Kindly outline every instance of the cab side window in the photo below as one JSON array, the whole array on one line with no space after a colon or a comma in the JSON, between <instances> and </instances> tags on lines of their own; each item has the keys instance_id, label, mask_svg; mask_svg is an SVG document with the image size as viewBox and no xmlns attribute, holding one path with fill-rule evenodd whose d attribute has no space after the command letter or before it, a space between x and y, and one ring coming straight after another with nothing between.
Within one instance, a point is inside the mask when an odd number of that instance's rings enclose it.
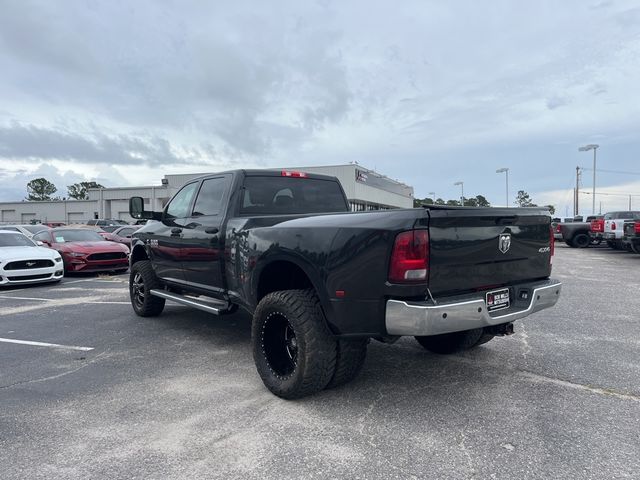
<instances>
[{"instance_id":1,"label":"cab side window","mask_svg":"<svg viewBox=\"0 0 640 480\"><path fill-rule=\"evenodd\" d=\"M201 187L195 202L193 213L193 216L211 216L218 215L222 208L222 202L226 184L228 179L224 177L219 177L210 179L204 180Z\"/></svg>"},{"instance_id":2,"label":"cab side window","mask_svg":"<svg viewBox=\"0 0 640 480\"><path fill-rule=\"evenodd\" d=\"M175 218L185 218L189 216L189 209L198 184L197 182L186 185L182 188L171 201L168 205L165 212L165 217L170 219Z\"/></svg>"}]
</instances>

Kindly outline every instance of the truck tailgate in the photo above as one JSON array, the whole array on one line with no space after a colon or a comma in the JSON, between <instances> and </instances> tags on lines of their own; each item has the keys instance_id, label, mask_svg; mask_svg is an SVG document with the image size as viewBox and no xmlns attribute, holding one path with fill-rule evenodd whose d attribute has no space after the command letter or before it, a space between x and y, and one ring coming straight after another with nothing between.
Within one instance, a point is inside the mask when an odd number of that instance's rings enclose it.
<instances>
[{"instance_id":1,"label":"truck tailgate","mask_svg":"<svg viewBox=\"0 0 640 480\"><path fill-rule=\"evenodd\" d=\"M432 294L441 294L479 290L547 277L551 274L550 254L550 217L546 210L534 208L430 208L429 230L430 248L429 286Z\"/></svg>"}]
</instances>

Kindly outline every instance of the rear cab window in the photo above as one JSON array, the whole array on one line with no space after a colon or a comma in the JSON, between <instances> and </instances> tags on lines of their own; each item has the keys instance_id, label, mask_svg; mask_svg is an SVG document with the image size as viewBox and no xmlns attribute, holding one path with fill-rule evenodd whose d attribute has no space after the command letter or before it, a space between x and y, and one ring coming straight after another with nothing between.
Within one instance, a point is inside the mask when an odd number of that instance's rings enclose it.
<instances>
[{"instance_id":1,"label":"rear cab window","mask_svg":"<svg viewBox=\"0 0 640 480\"><path fill-rule=\"evenodd\" d=\"M324 179L268 176L247 176L244 181L240 210L240 215L269 215L292 214L345 212L349 211L343 191L337 181Z\"/></svg>"}]
</instances>

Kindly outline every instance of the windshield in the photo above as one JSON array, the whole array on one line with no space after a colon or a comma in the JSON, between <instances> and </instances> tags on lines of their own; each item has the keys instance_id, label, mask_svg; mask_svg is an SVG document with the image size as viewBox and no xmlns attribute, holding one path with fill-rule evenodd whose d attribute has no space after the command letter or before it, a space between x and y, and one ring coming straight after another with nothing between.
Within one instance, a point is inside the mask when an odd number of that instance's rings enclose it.
<instances>
[{"instance_id":1,"label":"windshield","mask_svg":"<svg viewBox=\"0 0 640 480\"><path fill-rule=\"evenodd\" d=\"M22 227L33 234L35 234L43 230L47 230L47 227L42 225L25 225Z\"/></svg>"},{"instance_id":2,"label":"windshield","mask_svg":"<svg viewBox=\"0 0 640 480\"><path fill-rule=\"evenodd\" d=\"M105 241L99 234L91 230L67 230L55 231L53 232L54 240L57 243L75 242L90 241Z\"/></svg>"},{"instance_id":3,"label":"windshield","mask_svg":"<svg viewBox=\"0 0 640 480\"><path fill-rule=\"evenodd\" d=\"M338 182L330 180L265 176L245 177L241 213L246 215L322 213L327 212L345 212L349 210L343 193Z\"/></svg>"},{"instance_id":4,"label":"windshield","mask_svg":"<svg viewBox=\"0 0 640 480\"><path fill-rule=\"evenodd\" d=\"M24 246L31 247L36 246L33 242L21 233L2 233L0 236L0 247L7 247Z\"/></svg>"}]
</instances>

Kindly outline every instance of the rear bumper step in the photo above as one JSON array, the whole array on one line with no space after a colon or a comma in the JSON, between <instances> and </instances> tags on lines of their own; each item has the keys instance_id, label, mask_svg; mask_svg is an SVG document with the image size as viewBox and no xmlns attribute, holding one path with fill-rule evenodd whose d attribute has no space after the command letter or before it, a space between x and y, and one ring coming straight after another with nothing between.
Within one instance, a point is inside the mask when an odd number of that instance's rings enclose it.
<instances>
[{"instance_id":1,"label":"rear bumper step","mask_svg":"<svg viewBox=\"0 0 640 480\"><path fill-rule=\"evenodd\" d=\"M152 289L154 290L150 290L151 295L158 297L201 310L218 315L225 313L229 310L229 304L225 302L205 301L162 290Z\"/></svg>"},{"instance_id":2,"label":"rear bumper step","mask_svg":"<svg viewBox=\"0 0 640 480\"><path fill-rule=\"evenodd\" d=\"M554 306L559 298L562 284L557 281L550 279L545 281L528 284L517 288L527 287L532 292L528 306L515 305L510 308L490 314L487 310L484 298L462 298L452 301L435 304L431 302L407 302L399 300L387 300L385 321L388 334L394 335L428 336L486 327L512 322L544 309Z\"/></svg>"}]
</instances>

